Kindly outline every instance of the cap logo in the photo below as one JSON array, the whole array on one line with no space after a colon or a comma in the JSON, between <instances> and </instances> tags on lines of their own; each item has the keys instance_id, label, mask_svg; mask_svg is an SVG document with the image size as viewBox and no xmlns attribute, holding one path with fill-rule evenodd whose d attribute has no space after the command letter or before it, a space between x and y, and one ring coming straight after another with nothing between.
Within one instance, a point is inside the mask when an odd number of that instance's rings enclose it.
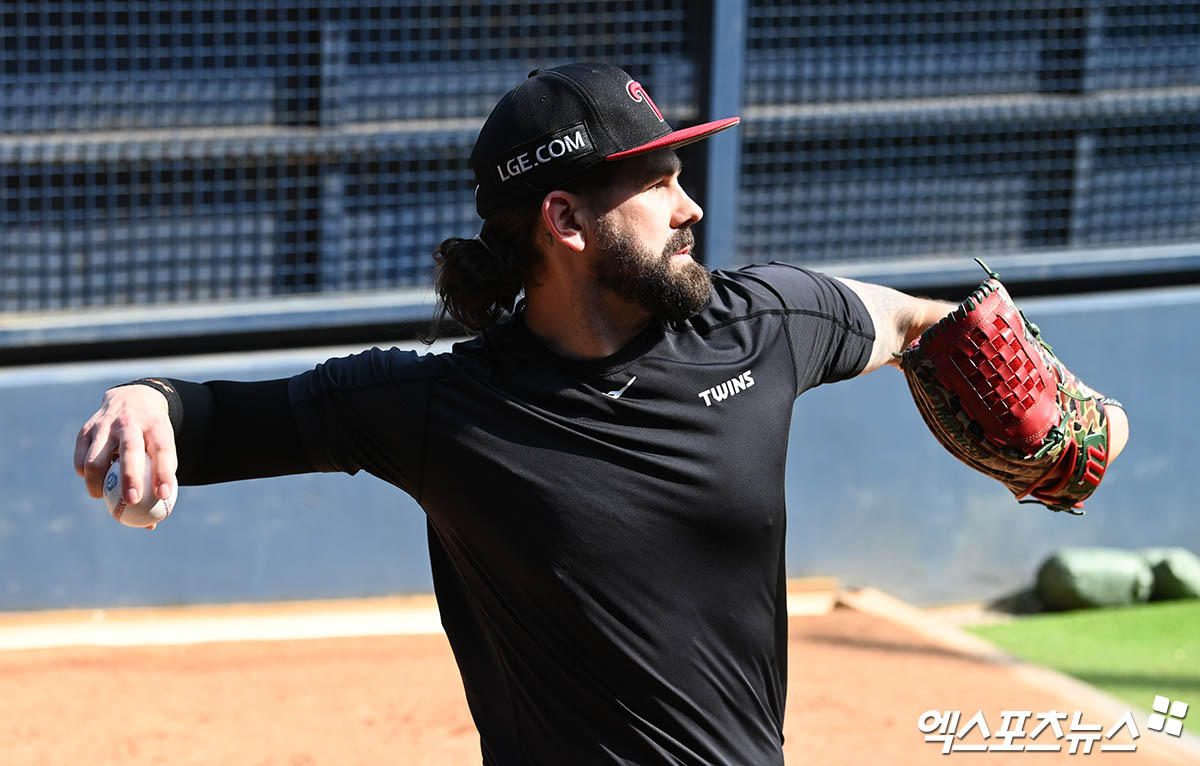
<instances>
[{"instance_id":1,"label":"cap logo","mask_svg":"<svg viewBox=\"0 0 1200 766\"><path fill-rule=\"evenodd\" d=\"M581 123L565 129L561 132L540 138L516 148L507 160L495 166L498 180L502 183L542 165L554 162L568 156L593 149L585 126Z\"/></svg>"},{"instance_id":2,"label":"cap logo","mask_svg":"<svg viewBox=\"0 0 1200 766\"><path fill-rule=\"evenodd\" d=\"M662 114L648 94L640 83L631 79L626 85L626 89L630 97L636 102L644 102L648 104L660 122L664 121Z\"/></svg>"}]
</instances>

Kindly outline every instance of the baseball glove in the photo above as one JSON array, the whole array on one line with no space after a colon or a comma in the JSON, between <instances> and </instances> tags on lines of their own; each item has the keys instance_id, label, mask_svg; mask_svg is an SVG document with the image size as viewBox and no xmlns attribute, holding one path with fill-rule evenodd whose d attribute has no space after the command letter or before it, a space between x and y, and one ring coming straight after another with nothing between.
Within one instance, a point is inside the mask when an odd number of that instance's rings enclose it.
<instances>
[{"instance_id":1,"label":"baseball glove","mask_svg":"<svg viewBox=\"0 0 1200 766\"><path fill-rule=\"evenodd\" d=\"M1026 320L994 273L979 261L989 277L953 311L906 347L899 361L919 411L937 440L963 463L1002 482L1019 501L1040 503L1052 510L1082 515L1083 502L1099 487L1108 463L1108 421L1103 404L1118 402L1102 397L1071 373L1042 338L1038 327Z\"/></svg>"}]
</instances>

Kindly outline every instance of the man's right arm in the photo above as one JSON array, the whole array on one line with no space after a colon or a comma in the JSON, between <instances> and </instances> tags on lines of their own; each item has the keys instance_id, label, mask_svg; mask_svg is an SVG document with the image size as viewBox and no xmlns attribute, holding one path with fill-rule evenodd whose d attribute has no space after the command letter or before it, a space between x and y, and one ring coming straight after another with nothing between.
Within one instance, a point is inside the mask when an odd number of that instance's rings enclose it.
<instances>
[{"instance_id":1,"label":"man's right arm","mask_svg":"<svg viewBox=\"0 0 1200 766\"><path fill-rule=\"evenodd\" d=\"M82 427L77 437L74 459L76 472L83 477L89 494L101 498L103 478L114 456L121 460L123 496L130 503L148 494L166 498L175 484L201 484L315 471L304 452L290 406L287 379L253 382L212 381L204 384L156 378L153 386L138 384L121 386L107 390L100 407ZM143 488L144 466L148 458L154 468L152 486Z\"/></svg>"}]
</instances>

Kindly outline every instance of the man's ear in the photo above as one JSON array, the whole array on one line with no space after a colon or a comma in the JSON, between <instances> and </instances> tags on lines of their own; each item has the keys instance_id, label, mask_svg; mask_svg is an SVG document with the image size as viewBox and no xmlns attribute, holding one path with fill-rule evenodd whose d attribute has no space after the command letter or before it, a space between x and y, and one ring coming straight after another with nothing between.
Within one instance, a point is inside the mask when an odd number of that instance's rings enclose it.
<instances>
[{"instance_id":1,"label":"man's ear","mask_svg":"<svg viewBox=\"0 0 1200 766\"><path fill-rule=\"evenodd\" d=\"M589 229L589 213L580 196L561 190L556 190L548 193L544 198L542 204L542 218L550 238L577 252L582 252L586 245Z\"/></svg>"}]
</instances>

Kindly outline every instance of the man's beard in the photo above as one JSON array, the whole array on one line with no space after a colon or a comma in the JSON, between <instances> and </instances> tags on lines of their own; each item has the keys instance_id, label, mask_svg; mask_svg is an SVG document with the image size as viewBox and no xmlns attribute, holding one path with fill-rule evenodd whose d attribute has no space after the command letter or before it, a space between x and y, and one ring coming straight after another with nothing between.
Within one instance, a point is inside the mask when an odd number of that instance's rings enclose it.
<instances>
[{"instance_id":1,"label":"man's beard","mask_svg":"<svg viewBox=\"0 0 1200 766\"><path fill-rule=\"evenodd\" d=\"M676 269L671 266L671 256L695 242L689 225L677 230L666 244L662 253L657 255L641 245L630 235L617 229L605 215L596 220L597 247L601 257L595 270L598 283L623 299L640 305L659 318L669 321L683 321L703 309L711 299L712 281L709 273L700 263L690 260Z\"/></svg>"}]
</instances>

